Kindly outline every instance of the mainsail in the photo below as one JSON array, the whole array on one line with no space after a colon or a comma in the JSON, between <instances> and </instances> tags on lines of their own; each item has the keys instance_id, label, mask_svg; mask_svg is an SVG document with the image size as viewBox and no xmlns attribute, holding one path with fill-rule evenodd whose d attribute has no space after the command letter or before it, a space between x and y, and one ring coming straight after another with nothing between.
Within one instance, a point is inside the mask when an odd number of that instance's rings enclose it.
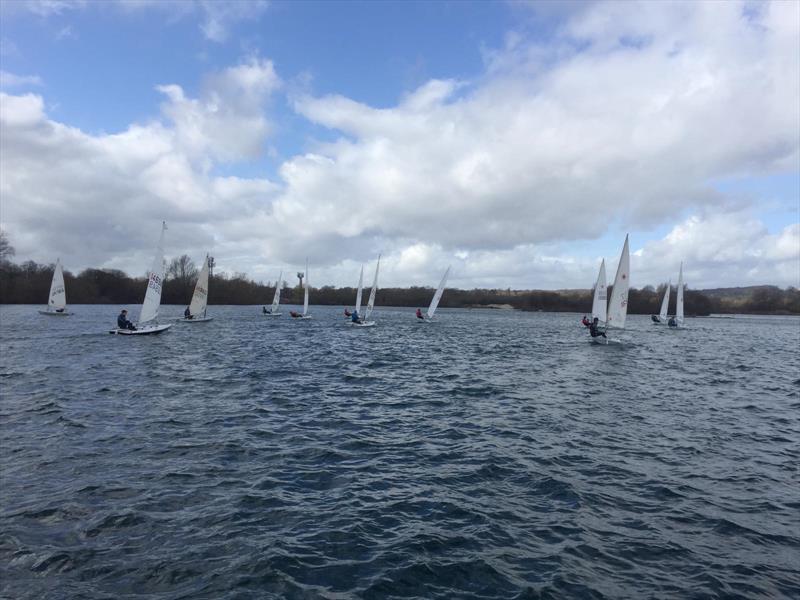
<instances>
[{"instance_id":1,"label":"mainsail","mask_svg":"<svg viewBox=\"0 0 800 600\"><path fill-rule=\"evenodd\" d=\"M209 269L209 258L206 254L204 265L200 272L189 308L190 314L193 316L205 315L207 307L208 297Z\"/></svg>"},{"instance_id":2,"label":"mainsail","mask_svg":"<svg viewBox=\"0 0 800 600\"><path fill-rule=\"evenodd\" d=\"M440 283L433 297L429 307L427 311L427 318L430 319L433 317L444 291L445 286L450 270L450 266L448 266Z\"/></svg>"},{"instance_id":3,"label":"mainsail","mask_svg":"<svg viewBox=\"0 0 800 600\"><path fill-rule=\"evenodd\" d=\"M668 311L669 298L671 289L671 280L667 285L665 291L662 302L659 314L659 319L661 323L666 323L667 319Z\"/></svg>"},{"instance_id":4,"label":"mainsail","mask_svg":"<svg viewBox=\"0 0 800 600\"><path fill-rule=\"evenodd\" d=\"M58 258L54 271L50 289L48 307L55 311L63 311L66 307L66 300L65 289L62 266Z\"/></svg>"},{"instance_id":5,"label":"mainsail","mask_svg":"<svg viewBox=\"0 0 800 600\"><path fill-rule=\"evenodd\" d=\"M678 326L682 326L684 322L684 288L682 272L682 263L681 261L678 281L676 307L676 321Z\"/></svg>"},{"instance_id":6,"label":"mainsail","mask_svg":"<svg viewBox=\"0 0 800 600\"><path fill-rule=\"evenodd\" d=\"M308 266L308 259L306 262L305 277L304 285L305 283L304 295L303 316L307 316L308 312L309 298L309 289Z\"/></svg>"},{"instance_id":7,"label":"mainsail","mask_svg":"<svg viewBox=\"0 0 800 600\"><path fill-rule=\"evenodd\" d=\"M362 297L363 285L363 274L364 268L362 264L360 273L355 305L354 310L360 314L361 310Z\"/></svg>"},{"instance_id":8,"label":"mainsail","mask_svg":"<svg viewBox=\"0 0 800 600\"><path fill-rule=\"evenodd\" d=\"M377 261L375 274L367 306L363 319L367 320L371 314L374 308L375 301L378 284L378 280L380 261L380 254Z\"/></svg>"},{"instance_id":9,"label":"mainsail","mask_svg":"<svg viewBox=\"0 0 800 600\"><path fill-rule=\"evenodd\" d=\"M630 268L629 245L628 236L626 236L623 248L615 278L608 309L607 327L624 329L628 306L628 299Z\"/></svg>"},{"instance_id":10,"label":"mainsail","mask_svg":"<svg viewBox=\"0 0 800 600\"><path fill-rule=\"evenodd\" d=\"M600 323L605 323L607 318L607 284L604 258L601 263L594 291L592 310L592 318L598 318Z\"/></svg>"},{"instance_id":11,"label":"mainsail","mask_svg":"<svg viewBox=\"0 0 800 600\"><path fill-rule=\"evenodd\" d=\"M279 309L281 288L283 283L282 278L282 271L281 269L278 279L276 283L276 287L271 308L271 313L276 313Z\"/></svg>"},{"instance_id":12,"label":"mainsail","mask_svg":"<svg viewBox=\"0 0 800 600\"><path fill-rule=\"evenodd\" d=\"M167 228L166 223L162 221L162 228L154 259L149 274L147 290L142 306L138 322L139 325L147 323L157 318L161 300L162 287L164 274L164 251L163 247L165 232Z\"/></svg>"}]
</instances>

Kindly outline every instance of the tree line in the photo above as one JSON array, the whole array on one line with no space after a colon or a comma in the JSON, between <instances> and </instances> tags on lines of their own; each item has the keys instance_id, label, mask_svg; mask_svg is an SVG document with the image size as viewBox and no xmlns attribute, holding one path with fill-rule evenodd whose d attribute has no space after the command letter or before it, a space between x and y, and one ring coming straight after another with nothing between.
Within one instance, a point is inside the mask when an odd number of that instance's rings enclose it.
<instances>
[{"instance_id":1,"label":"tree line","mask_svg":"<svg viewBox=\"0 0 800 600\"><path fill-rule=\"evenodd\" d=\"M491 289L447 289L439 306L457 308L507 305L517 309L531 311L587 313L591 308L592 290L526 291ZM727 296L719 290L709 294L685 288L685 314L698 316L719 313L800 314L800 291L790 287L786 291L772 285L748 288L748 293ZM146 277L131 277L120 270L88 268L76 275L68 271L63 272L69 304L117 304L122 306L142 303L146 287ZM6 255L0 257L0 303L15 304L46 304L54 266L37 264L31 260L17 265ZM232 274L211 274L209 285L209 304L224 305L265 305L270 304L276 287L255 282L242 273ZM167 267L161 301L165 304L189 305L199 271L190 258L185 255L172 260ZM380 288L379 303L386 306L426 307L431 299L434 288L413 286L408 288ZM629 314L655 314L659 311L664 289L663 285L656 288L649 286L629 291ZM351 306L357 290L351 287L323 286L311 289L312 304L322 305ZM287 304L303 304L303 290L298 286L290 287L284 282L280 302ZM670 306L675 307L676 289L672 288Z\"/></svg>"}]
</instances>

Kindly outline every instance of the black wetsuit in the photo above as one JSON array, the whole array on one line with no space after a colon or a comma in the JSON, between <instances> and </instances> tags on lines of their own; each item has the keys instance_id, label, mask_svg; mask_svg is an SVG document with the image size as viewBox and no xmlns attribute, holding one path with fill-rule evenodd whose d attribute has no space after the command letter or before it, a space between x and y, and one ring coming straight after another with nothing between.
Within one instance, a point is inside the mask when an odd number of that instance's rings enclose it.
<instances>
[{"instance_id":1,"label":"black wetsuit","mask_svg":"<svg viewBox=\"0 0 800 600\"><path fill-rule=\"evenodd\" d=\"M655 315L651 315L651 320L654 322L659 323L661 322L660 317Z\"/></svg>"},{"instance_id":2,"label":"black wetsuit","mask_svg":"<svg viewBox=\"0 0 800 600\"><path fill-rule=\"evenodd\" d=\"M593 322L590 326L589 329L591 337L597 337L599 336L606 337L605 333L604 332L599 330L599 325Z\"/></svg>"},{"instance_id":3,"label":"black wetsuit","mask_svg":"<svg viewBox=\"0 0 800 600\"><path fill-rule=\"evenodd\" d=\"M129 330L136 331L136 328L124 315L120 314L117 320L117 324L119 329L125 329Z\"/></svg>"}]
</instances>

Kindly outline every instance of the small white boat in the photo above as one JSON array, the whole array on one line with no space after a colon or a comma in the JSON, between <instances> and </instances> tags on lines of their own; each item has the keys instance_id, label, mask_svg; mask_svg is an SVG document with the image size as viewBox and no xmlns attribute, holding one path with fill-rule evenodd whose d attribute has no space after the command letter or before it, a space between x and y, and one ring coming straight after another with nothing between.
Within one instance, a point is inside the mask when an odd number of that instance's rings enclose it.
<instances>
[{"instance_id":1,"label":"small white boat","mask_svg":"<svg viewBox=\"0 0 800 600\"><path fill-rule=\"evenodd\" d=\"M363 277L364 267L362 263L357 290L356 299L354 307L354 312L360 315L361 313L361 307L363 287ZM352 313L349 315L345 314L346 324L350 325L354 324L351 318Z\"/></svg>"},{"instance_id":2,"label":"small white boat","mask_svg":"<svg viewBox=\"0 0 800 600\"><path fill-rule=\"evenodd\" d=\"M48 306L47 310L38 310L40 314L51 316L69 316L74 314L66 310L66 301L65 288L63 275L63 271L59 258L56 263L50 288Z\"/></svg>"},{"instance_id":3,"label":"small white boat","mask_svg":"<svg viewBox=\"0 0 800 600\"><path fill-rule=\"evenodd\" d=\"M668 326L673 329L682 328L684 327L684 288L682 272L682 263L681 261L677 286L676 305L676 313L674 317L668 321Z\"/></svg>"},{"instance_id":4,"label":"small white boat","mask_svg":"<svg viewBox=\"0 0 800 600\"><path fill-rule=\"evenodd\" d=\"M667 323L667 319L669 299L671 288L671 281L669 281L666 287L662 301L660 309L659 315L651 315L651 320L654 325L662 325Z\"/></svg>"},{"instance_id":5,"label":"small white boat","mask_svg":"<svg viewBox=\"0 0 800 600\"><path fill-rule=\"evenodd\" d=\"M269 309L262 312L263 316L275 317L283 315L280 311L280 300L281 288L283 283L282 276L282 271L281 269L278 280L276 282L276 287L272 303Z\"/></svg>"},{"instance_id":6,"label":"small white boat","mask_svg":"<svg viewBox=\"0 0 800 600\"><path fill-rule=\"evenodd\" d=\"M627 234L619 262L609 303L606 316L606 329L604 333L608 333L609 329L624 330L628 306L628 296L630 284L630 268L629 239ZM602 336L590 337L589 341L594 344L608 345L610 343L619 343L615 340Z\"/></svg>"},{"instance_id":7,"label":"small white boat","mask_svg":"<svg viewBox=\"0 0 800 600\"><path fill-rule=\"evenodd\" d=\"M303 310L302 314L295 316L295 314L291 314L292 318L299 320L309 320L313 317L308 313L309 303L309 286L308 263L308 259L306 262L306 266L304 284L304 301Z\"/></svg>"},{"instance_id":8,"label":"small white boat","mask_svg":"<svg viewBox=\"0 0 800 600\"><path fill-rule=\"evenodd\" d=\"M212 321L213 317L207 317L208 290L209 280L209 258L207 253L205 258L205 262L200 272L189 307L190 318L182 317L178 319L179 322L192 323L199 323Z\"/></svg>"},{"instance_id":9,"label":"small white boat","mask_svg":"<svg viewBox=\"0 0 800 600\"><path fill-rule=\"evenodd\" d=\"M380 261L380 254L378 257L373 283L368 302L364 315L360 322L351 322L353 326L360 327L373 327L377 324L369 319L374 309L374 308L378 286L378 281Z\"/></svg>"},{"instance_id":10,"label":"small white boat","mask_svg":"<svg viewBox=\"0 0 800 600\"><path fill-rule=\"evenodd\" d=\"M108 332L112 334L130 336L152 335L160 333L170 328L172 324L165 324L161 325L155 322L157 318L161 300L164 271L164 252L163 247L166 223L162 221L162 228L153 263L149 275L146 293L135 330L122 329L116 328Z\"/></svg>"},{"instance_id":11,"label":"small white boat","mask_svg":"<svg viewBox=\"0 0 800 600\"><path fill-rule=\"evenodd\" d=\"M451 267L448 266L432 299L424 318L417 317L417 322L431 322L435 313L444 291L446 283Z\"/></svg>"}]
</instances>

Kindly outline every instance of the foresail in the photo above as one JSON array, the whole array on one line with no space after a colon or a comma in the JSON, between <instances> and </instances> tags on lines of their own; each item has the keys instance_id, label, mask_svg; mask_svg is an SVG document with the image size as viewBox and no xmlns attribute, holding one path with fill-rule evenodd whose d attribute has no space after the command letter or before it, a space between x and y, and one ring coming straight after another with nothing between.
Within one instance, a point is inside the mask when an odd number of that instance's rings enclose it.
<instances>
[{"instance_id":1,"label":"foresail","mask_svg":"<svg viewBox=\"0 0 800 600\"><path fill-rule=\"evenodd\" d=\"M607 324L609 327L624 328L625 324L628 306L628 294L630 282L630 267L629 246L628 235L626 237L615 278L607 315Z\"/></svg>"},{"instance_id":2,"label":"foresail","mask_svg":"<svg viewBox=\"0 0 800 600\"><path fill-rule=\"evenodd\" d=\"M683 325L684 319L684 288L682 272L682 262L680 267L678 283L676 307L676 320L679 325Z\"/></svg>"},{"instance_id":3,"label":"foresail","mask_svg":"<svg viewBox=\"0 0 800 600\"><path fill-rule=\"evenodd\" d=\"M442 296L446 283L449 273L451 267L448 266L440 283L433 297L429 307L427 311L427 316L429 319L433 317Z\"/></svg>"},{"instance_id":4,"label":"foresail","mask_svg":"<svg viewBox=\"0 0 800 600\"><path fill-rule=\"evenodd\" d=\"M372 312L374 308L375 301L378 284L378 280L380 261L380 254L377 261L375 274L372 287L370 293L367 308L365 312L364 319L368 319Z\"/></svg>"},{"instance_id":5,"label":"foresail","mask_svg":"<svg viewBox=\"0 0 800 600\"><path fill-rule=\"evenodd\" d=\"M363 288L363 272L364 268L362 263L359 279L358 285L355 306L354 308L360 315L361 311L362 296Z\"/></svg>"},{"instance_id":6,"label":"foresail","mask_svg":"<svg viewBox=\"0 0 800 600\"><path fill-rule=\"evenodd\" d=\"M203 315L206 311L208 298L209 266L208 255L206 255L205 261L198 277L193 296L189 308L191 316Z\"/></svg>"},{"instance_id":7,"label":"foresail","mask_svg":"<svg viewBox=\"0 0 800 600\"><path fill-rule=\"evenodd\" d=\"M598 318L599 322L605 323L607 318L607 282L605 268L605 263L603 258L598 274L598 277L595 285L594 292L592 310L592 318Z\"/></svg>"},{"instance_id":8,"label":"foresail","mask_svg":"<svg viewBox=\"0 0 800 600\"><path fill-rule=\"evenodd\" d=\"M281 271L278 278L272 304L272 312L276 312L279 308L280 300L280 296L282 284L282 271Z\"/></svg>"},{"instance_id":9,"label":"foresail","mask_svg":"<svg viewBox=\"0 0 800 600\"><path fill-rule=\"evenodd\" d=\"M669 299L671 288L671 281L667 284L660 310L659 317L662 323L667 321L668 309Z\"/></svg>"},{"instance_id":10,"label":"foresail","mask_svg":"<svg viewBox=\"0 0 800 600\"><path fill-rule=\"evenodd\" d=\"M66 308L66 300L65 289L62 266L58 258L54 271L50 291L48 304L51 309L60 311Z\"/></svg>"},{"instance_id":11,"label":"foresail","mask_svg":"<svg viewBox=\"0 0 800 600\"><path fill-rule=\"evenodd\" d=\"M163 247L166 228L166 224L162 221L162 228L154 259L148 277L148 284L138 323L143 324L153 320L158 316L158 311L160 306L164 271L164 252Z\"/></svg>"}]
</instances>

